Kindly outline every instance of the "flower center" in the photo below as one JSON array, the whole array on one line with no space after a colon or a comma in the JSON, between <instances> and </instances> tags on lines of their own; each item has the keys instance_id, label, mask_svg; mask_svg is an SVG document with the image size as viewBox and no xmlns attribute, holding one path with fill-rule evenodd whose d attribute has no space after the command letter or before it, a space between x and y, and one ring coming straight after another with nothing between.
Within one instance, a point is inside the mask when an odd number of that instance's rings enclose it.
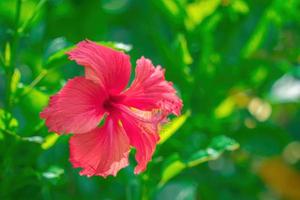
<instances>
[{"instance_id":1,"label":"flower center","mask_svg":"<svg viewBox=\"0 0 300 200\"><path fill-rule=\"evenodd\" d=\"M103 106L106 110L111 111L115 108L115 105L120 103L124 98L124 96L120 95L109 95L109 97L103 102Z\"/></svg>"}]
</instances>

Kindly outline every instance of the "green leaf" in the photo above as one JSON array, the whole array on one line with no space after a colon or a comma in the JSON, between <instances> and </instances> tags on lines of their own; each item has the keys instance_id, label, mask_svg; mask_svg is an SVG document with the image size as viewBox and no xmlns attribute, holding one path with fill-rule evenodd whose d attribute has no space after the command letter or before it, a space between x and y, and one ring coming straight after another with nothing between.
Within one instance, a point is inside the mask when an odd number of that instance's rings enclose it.
<instances>
[{"instance_id":1,"label":"green leaf","mask_svg":"<svg viewBox=\"0 0 300 200\"><path fill-rule=\"evenodd\" d=\"M266 35L267 29L268 28L267 24L267 20L262 20L259 24L255 31L247 43L245 47L242 52L242 56L245 58L247 58L259 48L263 40Z\"/></svg>"},{"instance_id":2,"label":"green leaf","mask_svg":"<svg viewBox=\"0 0 300 200\"><path fill-rule=\"evenodd\" d=\"M44 54L44 63L50 62L53 60L62 56L64 56L65 52L64 50L69 48L73 46L63 37L59 37L50 41L50 43L48 44ZM61 51L62 49L62 54L60 53Z\"/></svg>"},{"instance_id":3,"label":"green leaf","mask_svg":"<svg viewBox=\"0 0 300 200\"><path fill-rule=\"evenodd\" d=\"M160 187L164 185L166 183L172 178L177 175L186 168L186 164L183 162L179 160L179 156L176 154L175 154L169 158L166 162L166 166L163 170L162 177L159 184Z\"/></svg>"},{"instance_id":4,"label":"green leaf","mask_svg":"<svg viewBox=\"0 0 300 200\"><path fill-rule=\"evenodd\" d=\"M5 45L4 56L4 62L6 66L6 67L10 66L11 60L11 47L9 42L8 41Z\"/></svg>"},{"instance_id":5,"label":"green leaf","mask_svg":"<svg viewBox=\"0 0 300 200\"><path fill-rule=\"evenodd\" d=\"M195 153L188 159L187 164L189 167L193 167L201 163L206 162L210 160L214 160L220 157L224 151L233 151L239 148L239 143L238 143L233 139L223 135L221 135L214 138L213 138L211 142L206 150L201 150Z\"/></svg>"},{"instance_id":6,"label":"green leaf","mask_svg":"<svg viewBox=\"0 0 300 200\"><path fill-rule=\"evenodd\" d=\"M75 47L76 46L70 46L72 47L67 47L60 50L56 52L51 55L50 55L45 64L46 65L45 68L49 68L54 66L54 62L55 64L57 63L61 65L63 65L66 61L67 63L67 59L66 52L70 51L71 49Z\"/></svg>"},{"instance_id":7,"label":"green leaf","mask_svg":"<svg viewBox=\"0 0 300 200\"><path fill-rule=\"evenodd\" d=\"M276 25L278 21L279 14L275 8L276 8L276 1L274 1L266 10L264 14L261 18L256 28L255 28L253 33L243 49L242 50L242 57L247 58L249 58L255 51L259 49L268 33L269 27L271 25Z\"/></svg>"},{"instance_id":8,"label":"green leaf","mask_svg":"<svg viewBox=\"0 0 300 200\"><path fill-rule=\"evenodd\" d=\"M13 129L16 128L17 128L18 124L18 121L14 118L13 118L11 114L2 109L0 109L0 129L4 129L6 128L5 124L6 120L10 119L9 126L9 127Z\"/></svg>"},{"instance_id":9,"label":"green leaf","mask_svg":"<svg viewBox=\"0 0 300 200\"><path fill-rule=\"evenodd\" d=\"M17 128L18 127L18 123L17 119L16 119L9 113L2 109L0 109L0 139L1 141L4 137L4 131L8 130L8 133L14 136L16 136L16 133L9 130L13 130ZM8 128L7 126L6 124L8 124Z\"/></svg>"},{"instance_id":10,"label":"green leaf","mask_svg":"<svg viewBox=\"0 0 300 200\"><path fill-rule=\"evenodd\" d=\"M17 87L19 83L21 78L21 74L19 70L17 69L15 69L13 75L12 74L11 87L10 85L12 94L16 94L15 93L17 89Z\"/></svg>"},{"instance_id":11,"label":"green leaf","mask_svg":"<svg viewBox=\"0 0 300 200\"><path fill-rule=\"evenodd\" d=\"M187 5L186 10L188 16L185 21L185 24L188 30L191 30L195 28L195 26L199 25L204 19L214 13L221 1L219 0L198 0L200 1L196 1Z\"/></svg>"},{"instance_id":12,"label":"green leaf","mask_svg":"<svg viewBox=\"0 0 300 200\"><path fill-rule=\"evenodd\" d=\"M170 13L174 16L178 15L180 11L180 9L176 1L172 0L162 0L162 2L166 9Z\"/></svg>"},{"instance_id":13,"label":"green leaf","mask_svg":"<svg viewBox=\"0 0 300 200\"><path fill-rule=\"evenodd\" d=\"M247 14L249 11L249 7L247 3L245 1L241 0L234 0L231 5L233 9L237 12L244 14Z\"/></svg>"},{"instance_id":14,"label":"green leaf","mask_svg":"<svg viewBox=\"0 0 300 200\"><path fill-rule=\"evenodd\" d=\"M191 64L193 61L193 60L189 51L186 39L184 35L183 34L179 34L177 37L177 41L178 45L179 55L184 64L187 65Z\"/></svg>"},{"instance_id":15,"label":"green leaf","mask_svg":"<svg viewBox=\"0 0 300 200\"><path fill-rule=\"evenodd\" d=\"M212 160L218 157L219 156L217 152L212 149L208 149L210 150L201 150L193 154L190 158L188 162L188 167L193 167L201 163L208 162L206 161Z\"/></svg>"},{"instance_id":16,"label":"green leaf","mask_svg":"<svg viewBox=\"0 0 300 200\"><path fill-rule=\"evenodd\" d=\"M212 140L208 146L205 150L198 150L200 151L194 153L187 161L183 161L179 159L179 156L175 155L171 156L166 162L166 166L163 170L162 177L159 186L161 187L171 179L182 172L185 169L189 167L194 167L200 164L211 160L215 160L219 158L225 150L226 151L233 151L239 148L239 144L234 140L226 136L222 135L221 135L212 139Z\"/></svg>"},{"instance_id":17,"label":"green leaf","mask_svg":"<svg viewBox=\"0 0 300 200\"><path fill-rule=\"evenodd\" d=\"M233 98L229 96L230 97L228 97L220 103L218 107L215 109L214 114L216 118L224 118L230 116L234 110L235 106L235 103Z\"/></svg>"},{"instance_id":18,"label":"green leaf","mask_svg":"<svg viewBox=\"0 0 300 200\"><path fill-rule=\"evenodd\" d=\"M160 139L159 144L161 144L165 142L168 139L174 134L175 134L178 129L185 123L186 119L190 116L191 112L189 111L187 111L187 112L179 117L178 117L174 119L170 122L166 124L163 126L161 131L160 132Z\"/></svg>"},{"instance_id":19,"label":"green leaf","mask_svg":"<svg viewBox=\"0 0 300 200\"><path fill-rule=\"evenodd\" d=\"M210 143L209 147L218 151L219 151L223 152L224 150L233 151L239 148L239 145L235 140L224 135L220 135L212 139L211 143Z\"/></svg>"},{"instance_id":20,"label":"green leaf","mask_svg":"<svg viewBox=\"0 0 300 200\"><path fill-rule=\"evenodd\" d=\"M41 145L42 149L46 150L52 147L56 142L59 137L59 135L57 134L53 134L55 133L51 134L47 136L46 137L44 140L44 141Z\"/></svg>"},{"instance_id":21,"label":"green leaf","mask_svg":"<svg viewBox=\"0 0 300 200\"><path fill-rule=\"evenodd\" d=\"M182 24L184 20L185 14L184 7L184 3L180 0L157 0L153 2L159 7L157 8L161 9L163 14L167 15L168 18L175 24Z\"/></svg>"}]
</instances>

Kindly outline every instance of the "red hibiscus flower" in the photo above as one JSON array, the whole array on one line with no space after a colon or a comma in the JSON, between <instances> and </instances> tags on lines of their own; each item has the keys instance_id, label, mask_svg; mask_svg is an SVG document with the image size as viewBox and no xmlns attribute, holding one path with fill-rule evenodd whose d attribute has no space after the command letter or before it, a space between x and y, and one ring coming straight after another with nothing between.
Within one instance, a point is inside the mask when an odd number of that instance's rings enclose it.
<instances>
[{"instance_id":1,"label":"red hibiscus flower","mask_svg":"<svg viewBox=\"0 0 300 200\"><path fill-rule=\"evenodd\" d=\"M159 140L158 130L159 126L166 118L170 114L179 115L182 107L182 103L181 99L177 97L176 92L171 83L166 81L164 77L164 71L160 66L154 67L150 60L143 57L138 60L136 68L135 78L130 87L125 89L130 79L131 67L129 56L123 53L100 45L90 41L82 41L72 50L68 54L70 59L85 67L85 77L76 77L68 81L64 87L55 95L50 98L49 106L40 114L41 118L45 119L49 130L60 134L71 133L75 134L70 138L70 160L74 167L78 167L82 168L81 175L92 176L96 175L105 177L109 175L116 175L118 171L128 165L128 155L130 150L130 146L136 147L136 155L137 165L134 172L139 173L145 170L148 163L151 159L157 143ZM99 128L99 124L103 119L105 124Z\"/></svg>"}]
</instances>

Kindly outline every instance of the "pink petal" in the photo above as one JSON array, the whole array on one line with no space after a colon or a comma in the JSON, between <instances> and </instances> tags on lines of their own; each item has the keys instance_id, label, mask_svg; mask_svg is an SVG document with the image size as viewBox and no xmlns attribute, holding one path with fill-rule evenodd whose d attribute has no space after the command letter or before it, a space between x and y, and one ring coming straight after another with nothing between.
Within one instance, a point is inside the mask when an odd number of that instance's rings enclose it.
<instances>
[{"instance_id":1,"label":"pink petal","mask_svg":"<svg viewBox=\"0 0 300 200\"><path fill-rule=\"evenodd\" d=\"M122 52L114 50L110 48L103 46L91 41L86 40L79 43L76 48L68 52L69 58L76 61L79 65L83 65L85 68L85 77L99 84L104 88L111 93L118 93L122 91L126 87L128 83L130 78L131 68L130 57Z\"/></svg>"},{"instance_id":2,"label":"pink petal","mask_svg":"<svg viewBox=\"0 0 300 200\"><path fill-rule=\"evenodd\" d=\"M46 124L49 128L50 131L61 133L80 133L87 132L95 128L99 123L105 111L102 107L104 99L106 98L106 94L103 91L100 86L89 80L82 77L79 77L69 80L59 93L55 95L50 98L49 106L40 113L40 117L46 120Z\"/></svg>"},{"instance_id":3,"label":"pink petal","mask_svg":"<svg viewBox=\"0 0 300 200\"><path fill-rule=\"evenodd\" d=\"M176 96L176 91L173 87L172 83L165 80L164 74L164 70L160 66L154 67L151 61L142 57L137 62L136 73L135 78L132 84L128 90L124 92L126 99L124 100L124 104L130 106L135 107L142 110L161 109L167 115L172 113L179 116L182 106L182 101Z\"/></svg>"},{"instance_id":4,"label":"pink petal","mask_svg":"<svg viewBox=\"0 0 300 200\"><path fill-rule=\"evenodd\" d=\"M128 165L128 156L130 148L128 139L121 124L117 120L113 120L112 118L108 117L105 124L102 128L97 128L88 133L82 134L76 134L71 137L70 142L70 160L73 165L76 169L78 167L83 168L79 175L85 175L89 177L94 175L106 177L106 176L111 175L116 176L117 172Z\"/></svg>"},{"instance_id":5,"label":"pink petal","mask_svg":"<svg viewBox=\"0 0 300 200\"><path fill-rule=\"evenodd\" d=\"M130 144L136 148L136 153L135 157L138 164L135 168L134 173L137 174L145 170L147 166L147 164L151 159L156 147L157 142L159 141L158 128L158 123L156 113L148 111L144 111L133 109L129 109L125 110L125 106L120 110L122 111L120 115L122 124L129 138Z\"/></svg>"}]
</instances>

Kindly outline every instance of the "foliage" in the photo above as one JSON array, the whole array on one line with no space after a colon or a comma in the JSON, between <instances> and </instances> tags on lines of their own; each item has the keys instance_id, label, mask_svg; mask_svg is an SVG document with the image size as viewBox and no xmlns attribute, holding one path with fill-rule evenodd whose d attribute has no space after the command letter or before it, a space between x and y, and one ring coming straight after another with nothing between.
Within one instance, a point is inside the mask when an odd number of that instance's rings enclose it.
<instances>
[{"instance_id":1,"label":"foliage","mask_svg":"<svg viewBox=\"0 0 300 200\"><path fill-rule=\"evenodd\" d=\"M92 0L88 1L70 0L8 0L0 2L0 165L0 199L202 199L300 199L299 189L300 149L299 135L300 122L300 64L300 0L283 1L279 0L155 0L151 1L125 0ZM75 43L87 38L99 42L110 47L126 51L134 60L143 55L166 68L166 78L173 82L184 102L183 114L177 118L172 117L169 122L161 129L161 141L150 164L145 172L139 175L133 175L134 161L134 154L130 155L131 165L118 173L117 177L109 177L105 179L98 177L89 178L78 175L78 169L73 169L69 161L68 136L58 136L54 133L48 133L43 121L39 117L39 112L47 105L49 97L60 89L68 78L83 74L82 69L72 62L68 61L65 52L74 47Z\"/></svg>"}]
</instances>

